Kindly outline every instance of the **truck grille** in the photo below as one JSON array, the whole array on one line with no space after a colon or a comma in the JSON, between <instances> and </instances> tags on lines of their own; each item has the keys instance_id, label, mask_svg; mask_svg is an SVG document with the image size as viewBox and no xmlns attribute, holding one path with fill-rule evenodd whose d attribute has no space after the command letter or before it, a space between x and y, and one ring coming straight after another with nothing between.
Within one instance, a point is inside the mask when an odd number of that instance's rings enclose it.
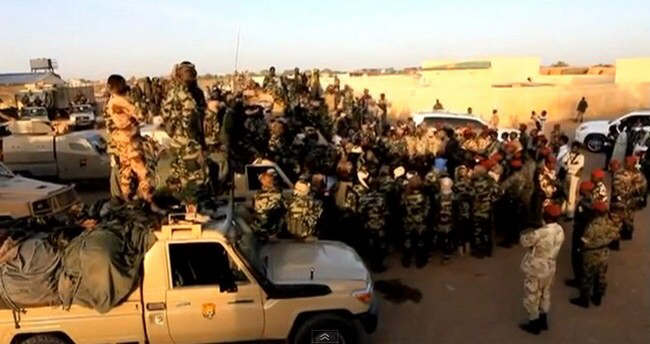
<instances>
[{"instance_id":1,"label":"truck grille","mask_svg":"<svg viewBox=\"0 0 650 344\"><path fill-rule=\"evenodd\" d=\"M66 209L78 201L78 196L74 188L71 188L55 195L53 197L55 201L54 208L55 211L58 211Z\"/></svg>"}]
</instances>

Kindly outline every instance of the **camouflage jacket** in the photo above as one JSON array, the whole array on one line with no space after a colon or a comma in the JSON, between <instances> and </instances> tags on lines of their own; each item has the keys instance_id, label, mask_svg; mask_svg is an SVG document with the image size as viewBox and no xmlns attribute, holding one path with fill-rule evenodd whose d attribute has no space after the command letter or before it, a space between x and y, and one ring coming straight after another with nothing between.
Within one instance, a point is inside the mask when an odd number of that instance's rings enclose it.
<instances>
[{"instance_id":1,"label":"camouflage jacket","mask_svg":"<svg viewBox=\"0 0 650 344\"><path fill-rule=\"evenodd\" d=\"M280 231L284 214L286 210L286 206L281 192L275 188L270 189L262 189L256 192L253 199L254 219L252 229L259 232L266 231L270 233L277 233Z\"/></svg>"},{"instance_id":2,"label":"camouflage jacket","mask_svg":"<svg viewBox=\"0 0 650 344\"><path fill-rule=\"evenodd\" d=\"M616 210L624 209L628 201L628 191L630 188L631 179L630 181L630 175L624 171L620 170L613 173L612 179L611 190L611 202L610 206L613 210L618 209Z\"/></svg>"},{"instance_id":3,"label":"camouflage jacket","mask_svg":"<svg viewBox=\"0 0 650 344\"><path fill-rule=\"evenodd\" d=\"M347 188L345 195L345 210L355 214L359 213L359 202L362 196L366 193L366 189L362 185L358 184L355 184Z\"/></svg>"},{"instance_id":4,"label":"camouflage jacket","mask_svg":"<svg viewBox=\"0 0 650 344\"><path fill-rule=\"evenodd\" d=\"M294 196L288 207L286 215L287 228L290 233L297 238L304 238L315 235L316 227L323 210L322 202L309 195L304 197Z\"/></svg>"},{"instance_id":5,"label":"camouflage jacket","mask_svg":"<svg viewBox=\"0 0 650 344\"><path fill-rule=\"evenodd\" d=\"M488 218L491 216L493 203L501 196L501 190L498 184L486 173L484 174L474 175L471 180L472 204L473 214L474 218Z\"/></svg>"},{"instance_id":6,"label":"camouflage jacket","mask_svg":"<svg viewBox=\"0 0 650 344\"><path fill-rule=\"evenodd\" d=\"M592 219L587 225L581 239L583 248L586 250L594 250L604 248L612 241L617 239L619 235L616 223L607 214L602 216L598 216Z\"/></svg>"},{"instance_id":7,"label":"camouflage jacket","mask_svg":"<svg viewBox=\"0 0 650 344\"><path fill-rule=\"evenodd\" d=\"M112 141L123 142L127 142L135 137L139 136L139 122L140 116L135 105L126 97L116 95L110 96L110 98L105 107L105 111L107 122L107 128Z\"/></svg>"},{"instance_id":8,"label":"camouflage jacket","mask_svg":"<svg viewBox=\"0 0 650 344\"><path fill-rule=\"evenodd\" d=\"M601 202L608 203L608 194L607 189L604 183L605 182L600 181L598 182L597 182L594 189L593 189L591 197L594 202Z\"/></svg>"},{"instance_id":9,"label":"camouflage jacket","mask_svg":"<svg viewBox=\"0 0 650 344\"><path fill-rule=\"evenodd\" d=\"M541 191L547 199L552 197L555 193L556 189L556 178L555 171L547 168L546 166L542 166L539 170L538 178L537 183L538 181L538 186Z\"/></svg>"},{"instance_id":10,"label":"camouflage jacket","mask_svg":"<svg viewBox=\"0 0 650 344\"><path fill-rule=\"evenodd\" d=\"M446 233L450 233L453 229L454 222L455 218L454 214L456 199L455 195L452 193L447 194L437 193L434 199L435 211L432 215L436 223L435 228L436 232Z\"/></svg>"},{"instance_id":11,"label":"camouflage jacket","mask_svg":"<svg viewBox=\"0 0 650 344\"><path fill-rule=\"evenodd\" d=\"M547 277L555 273L556 265L556 259L564 239L564 232L562 227L557 223L549 223L538 229L522 233L520 237L520 242L522 246L528 249L521 263L521 268L524 273L540 278Z\"/></svg>"},{"instance_id":12,"label":"camouflage jacket","mask_svg":"<svg viewBox=\"0 0 650 344\"><path fill-rule=\"evenodd\" d=\"M529 199L532 192L532 182L528 178L527 172L523 170L516 171L512 174L503 182L501 186L504 192L504 195L510 199L516 200L522 202L528 202L525 200Z\"/></svg>"},{"instance_id":13,"label":"camouflage jacket","mask_svg":"<svg viewBox=\"0 0 650 344\"><path fill-rule=\"evenodd\" d=\"M413 191L408 191L403 194L401 202L403 210L403 222L405 230L416 231L420 232L426 230L426 221L428 217L430 208L429 199L419 190L411 190Z\"/></svg>"},{"instance_id":14,"label":"camouflage jacket","mask_svg":"<svg viewBox=\"0 0 650 344\"><path fill-rule=\"evenodd\" d=\"M359 213L361 214L363 222L365 228L371 231L379 231L384 229L388 212L386 201L386 196L381 192L377 190L370 190L362 195L359 200Z\"/></svg>"},{"instance_id":15,"label":"camouflage jacket","mask_svg":"<svg viewBox=\"0 0 650 344\"><path fill-rule=\"evenodd\" d=\"M458 200L458 216L460 220L467 220L471 218L472 208L472 191L470 183L470 179L466 178L461 178L456 181L453 187L454 192Z\"/></svg>"},{"instance_id":16,"label":"camouflage jacket","mask_svg":"<svg viewBox=\"0 0 650 344\"><path fill-rule=\"evenodd\" d=\"M168 92L163 102L161 115L163 120L163 127L172 140L172 145L181 146L188 144L188 142L193 141L200 143L203 141L202 132L202 120L205 110L201 108L187 87L176 82Z\"/></svg>"},{"instance_id":17,"label":"camouflage jacket","mask_svg":"<svg viewBox=\"0 0 650 344\"><path fill-rule=\"evenodd\" d=\"M221 142L220 137L220 125L219 121L218 114L208 109L206 109L205 115L203 119L203 133L205 138L205 142L208 147L216 147L220 146Z\"/></svg>"}]
</instances>

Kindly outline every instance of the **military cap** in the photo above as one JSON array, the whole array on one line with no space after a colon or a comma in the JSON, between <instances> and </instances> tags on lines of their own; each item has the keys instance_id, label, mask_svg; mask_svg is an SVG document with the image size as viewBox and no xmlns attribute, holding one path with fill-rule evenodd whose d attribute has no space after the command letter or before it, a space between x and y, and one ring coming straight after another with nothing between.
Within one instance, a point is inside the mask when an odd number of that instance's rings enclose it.
<instances>
[{"instance_id":1,"label":"military cap","mask_svg":"<svg viewBox=\"0 0 650 344\"><path fill-rule=\"evenodd\" d=\"M484 167L486 170L490 170L492 168L496 165L496 162L494 160L490 159L485 159L481 161L480 165Z\"/></svg>"},{"instance_id":2,"label":"military cap","mask_svg":"<svg viewBox=\"0 0 650 344\"><path fill-rule=\"evenodd\" d=\"M611 171L617 171L621 166L620 161L619 161L615 159L613 160L611 160L609 164L609 167Z\"/></svg>"},{"instance_id":3,"label":"military cap","mask_svg":"<svg viewBox=\"0 0 650 344\"><path fill-rule=\"evenodd\" d=\"M549 216L553 217L557 217L561 216L562 212L562 209L558 204L552 203L544 207L544 213Z\"/></svg>"},{"instance_id":4,"label":"military cap","mask_svg":"<svg viewBox=\"0 0 650 344\"><path fill-rule=\"evenodd\" d=\"M516 168L521 168L523 165L522 161L518 159L513 159L515 160L511 160L510 165L511 167Z\"/></svg>"},{"instance_id":5,"label":"military cap","mask_svg":"<svg viewBox=\"0 0 650 344\"><path fill-rule=\"evenodd\" d=\"M603 180L605 177L605 173L602 169L598 168L599 169L595 169L591 174L592 181L593 180Z\"/></svg>"},{"instance_id":6,"label":"military cap","mask_svg":"<svg viewBox=\"0 0 650 344\"><path fill-rule=\"evenodd\" d=\"M584 181L580 184L579 189L581 194L585 195L591 193L595 187L595 185L593 182L589 181Z\"/></svg>"},{"instance_id":7,"label":"military cap","mask_svg":"<svg viewBox=\"0 0 650 344\"><path fill-rule=\"evenodd\" d=\"M546 157L546 166L550 168L552 167L554 168L556 164L556 158L550 155Z\"/></svg>"},{"instance_id":8,"label":"military cap","mask_svg":"<svg viewBox=\"0 0 650 344\"><path fill-rule=\"evenodd\" d=\"M625 167L627 168L631 168L635 166L636 166L637 161L637 157L635 156L629 156L625 158Z\"/></svg>"}]
</instances>

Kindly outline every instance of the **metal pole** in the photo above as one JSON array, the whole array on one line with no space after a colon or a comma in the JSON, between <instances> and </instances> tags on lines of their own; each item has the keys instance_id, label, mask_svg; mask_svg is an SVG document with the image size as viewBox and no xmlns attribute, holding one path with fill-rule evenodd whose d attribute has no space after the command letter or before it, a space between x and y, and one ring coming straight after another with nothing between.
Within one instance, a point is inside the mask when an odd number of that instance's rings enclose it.
<instances>
[{"instance_id":1,"label":"metal pole","mask_svg":"<svg viewBox=\"0 0 650 344\"><path fill-rule=\"evenodd\" d=\"M237 72L238 68L238 59L240 43L240 29L238 29L237 43L236 48L235 66L235 72Z\"/></svg>"}]
</instances>

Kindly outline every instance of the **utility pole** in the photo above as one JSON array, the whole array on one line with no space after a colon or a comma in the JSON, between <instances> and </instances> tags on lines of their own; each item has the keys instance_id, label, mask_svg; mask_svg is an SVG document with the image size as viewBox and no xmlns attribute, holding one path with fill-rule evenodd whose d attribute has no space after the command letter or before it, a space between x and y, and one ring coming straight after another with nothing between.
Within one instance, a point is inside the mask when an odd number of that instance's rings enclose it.
<instances>
[{"instance_id":1,"label":"utility pole","mask_svg":"<svg viewBox=\"0 0 650 344\"><path fill-rule=\"evenodd\" d=\"M238 59L240 43L240 29L238 29L237 41L236 48L235 65L235 72L237 72L238 68Z\"/></svg>"}]
</instances>

